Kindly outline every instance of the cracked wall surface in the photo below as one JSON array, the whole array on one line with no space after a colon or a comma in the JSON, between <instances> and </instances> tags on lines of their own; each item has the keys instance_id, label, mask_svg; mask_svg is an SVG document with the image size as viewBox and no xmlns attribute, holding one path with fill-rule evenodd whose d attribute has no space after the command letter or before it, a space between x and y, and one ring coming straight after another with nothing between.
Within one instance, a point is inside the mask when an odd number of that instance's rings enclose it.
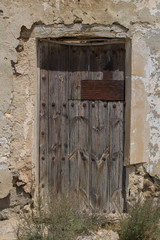
<instances>
[{"instance_id":1,"label":"cracked wall surface","mask_svg":"<svg viewBox=\"0 0 160 240\"><path fill-rule=\"evenodd\" d=\"M131 188L130 192L135 191L132 183L134 178L139 179L139 175L136 172L136 164L144 163L145 170L149 176L158 179L160 176L160 62L160 49L159 45L160 33L160 4L158 0L101 0L97 1L93 0L27 0L1 0L0 5L0 29L1 33L0 40L0 130L0 171L7 174L0 180L0 202L7 198L8 204L2 210L10 208L15 209L28 204L36 181L37 165L37 135L38 87L37 62L37 38L47 38L76 37L80 36L87 37L99 37L131 39L131 71L126 77L126 81L131 81L131 87L129 123L128 131L129 137L125 144L129 149L125 157L125 165L127 165L128 181L128 187L127 192ZM143 190L145 176L142 173L143 183L139 189ZM12 198L16 199L12 205Z\"/></svg>"}]
</instances>

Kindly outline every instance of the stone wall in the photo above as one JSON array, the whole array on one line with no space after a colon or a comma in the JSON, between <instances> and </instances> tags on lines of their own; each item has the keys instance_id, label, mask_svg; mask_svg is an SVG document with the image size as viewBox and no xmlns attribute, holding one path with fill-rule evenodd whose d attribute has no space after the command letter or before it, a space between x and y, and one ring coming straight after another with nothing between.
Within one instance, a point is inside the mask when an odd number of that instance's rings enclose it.
<instances>
[{"instance_id":1,"label":"stone wall","mask_svg":"<svg viewBox=\"0 0 160 240\"><path fill-rule=\"evenodd\" d=\"M130 94L128 94L126 121L125 165L127 166L127 196L129 202L133 200L142 194L144 196L148 193L153 193L158 196L159 192L160 162L160 77L160 49L159 45L160 33L160 4L158 0L101 0L97 1L93 0L27 0L16 0L12 1L8 0L1 0L0 5L0 28L1 32L0 43L0 139L0 219L4 219L8 217L30 203L34 190L35 186L38 182L37 147L38 136L37 132L38 120L38 82L37 59L37 38L44 38L75 37L82 36L86 38L91 37L102 37L130 39L131 43L130 55L131 57L131 69L129 65L126 74L127 84L131 86Z\"/></svg>"}]
</instances>

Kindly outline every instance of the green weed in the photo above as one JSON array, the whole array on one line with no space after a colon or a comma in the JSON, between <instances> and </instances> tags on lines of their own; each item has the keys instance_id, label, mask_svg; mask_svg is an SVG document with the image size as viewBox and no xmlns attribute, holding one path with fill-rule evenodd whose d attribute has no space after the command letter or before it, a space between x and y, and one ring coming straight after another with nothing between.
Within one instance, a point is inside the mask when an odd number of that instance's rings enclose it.
<instances>
[{"instance_id":1,"label":"green weed","mask_svg":"<svg viewBox=\"0 0 160 240\"><path fill-rule=\"evenodd\" d=\"M120 230L118 231L120 238L120 240L159 240L160 238L160 228L159 224L160 216L160 204L159 200L155 201L152 199L148 199L143 202L139 201L132 207L128 215L121 218L120 223Z\"/></svg>"},{"instance_id":2,"label":"green weed","mask_svg":"<svg viewBox=\"0 0 160 240\"><path fill-rule=\"evenodd\" d=\"M17 239L20 240L71 240L76 239L77 236L85 234L88 234L90 230L95 230L100 227L102 222L100 217L97 214L85 211L86 210L82 211L80 204L80 200L75 196L67 196L59 198L54 195L45 200L45 205L40 197L37 198L36 205L30 214L23 214L20 221L17 232Z\"/></svg>"}]
</instances>

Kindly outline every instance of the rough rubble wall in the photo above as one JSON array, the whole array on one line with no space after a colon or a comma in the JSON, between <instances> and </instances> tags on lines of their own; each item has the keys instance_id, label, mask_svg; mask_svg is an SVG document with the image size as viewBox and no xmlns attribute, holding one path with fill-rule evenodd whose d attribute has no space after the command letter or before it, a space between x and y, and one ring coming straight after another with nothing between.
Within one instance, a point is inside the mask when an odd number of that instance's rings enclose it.
<instances>
[{"instance_id":1,"label":"rough rubble wall","mask_svg":"<svg viewBox=\"0 0 160 240\"><path fill-rule=\"evenodd\" d=\"M102 0L98 1L94 0L27 0L1 0L0 5L0 28L1 32L0 43L0 136L0 204L1 210L5 211L10 205L13 210L28 204L35 180L36 152L37 133L38 85L36 54L36 38L43 38L66 36L95 36L115 38L130 38L132 43L131 58L132 67L131 72L131 111L130 130L130 142L126 143L130 146L130 151L125 159L126 165L131 165L143 162L148 173L155 178L160 177L160 108L160 49L159 45L160 33L160 5L159 0ZM135 178L139 179L136 173L135 167L128 168L128 189L133 188L132 180Z\"/></svg>"}]
</instances>

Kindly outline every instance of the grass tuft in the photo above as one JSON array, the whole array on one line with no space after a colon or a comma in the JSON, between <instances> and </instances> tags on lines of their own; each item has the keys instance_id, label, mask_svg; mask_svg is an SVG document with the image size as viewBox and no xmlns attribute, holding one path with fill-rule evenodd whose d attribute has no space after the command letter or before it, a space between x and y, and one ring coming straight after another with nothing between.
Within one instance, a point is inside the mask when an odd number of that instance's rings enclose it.
<instances>
[{"instance_id":1,"label":"grass tuft","mask_svg":"<svg viewBox=\"0 0 160 240\"><path fill-rule=\"evenodd\" d=\"M143 202L139 201L132 207L128 215L122 217L120 221L120 230L118 231L120 238L120 240L160 240L160 228L159 224L160 218L160 202L159 200L155 201L152 199L148 199Z\"/></svg>"},{"instance_id":2,"label":"grass tuft","mask_svg":"<svg viewBox=\"0 0 160 240\"><path fill-rule=\"evenodd\" d=\"M64 197L58 198L52 195L52 197L45 201L45 206L42 202L40 197L37 198L36 205L30 214L22 214L20 222L17 231L17 239L20 240L71 240L76 239L76 237L80 235L87 234L91 231L96 230L102 225L102 221L100 217L95 213L88 212L81 209L79 200L76 196Z\"/></svg>"}]
</instances>

